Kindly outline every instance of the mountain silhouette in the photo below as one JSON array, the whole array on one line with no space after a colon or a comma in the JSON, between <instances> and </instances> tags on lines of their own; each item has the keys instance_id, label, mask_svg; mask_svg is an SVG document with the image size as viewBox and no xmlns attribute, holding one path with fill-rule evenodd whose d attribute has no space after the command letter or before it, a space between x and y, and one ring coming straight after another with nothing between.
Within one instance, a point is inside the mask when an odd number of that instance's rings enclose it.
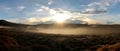
<instances>
[{"instance_id":1,"label":"mountain silhouette","mask_svg":"<svg viewBox=\"0 0 120 51\"><path fill-rule=\"evenodd\" d=\"M0 20L0 26L21 26L25 24L23 24L13 23L5 20Z\"/></svg>"}]
</instances>

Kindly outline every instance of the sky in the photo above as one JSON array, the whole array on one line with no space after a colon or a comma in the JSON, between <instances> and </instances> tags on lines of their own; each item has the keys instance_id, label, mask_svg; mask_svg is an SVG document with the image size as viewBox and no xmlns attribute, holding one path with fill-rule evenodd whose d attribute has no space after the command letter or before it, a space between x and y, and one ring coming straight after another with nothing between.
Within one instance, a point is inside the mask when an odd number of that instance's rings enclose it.
<instances>
[{"instance_id":1,"label":"sky","mask_svg":"<svg viewBox=\"0 0 120 51\"><path fill-rule=\"evenodd\" d=\"M85 23L92 24L120 24L120 0L0 0L0 19L2 19L17 23L31 24L50 23L64 23L62 22L66 23L85 24Z\"/></svg>"}]
</instances>

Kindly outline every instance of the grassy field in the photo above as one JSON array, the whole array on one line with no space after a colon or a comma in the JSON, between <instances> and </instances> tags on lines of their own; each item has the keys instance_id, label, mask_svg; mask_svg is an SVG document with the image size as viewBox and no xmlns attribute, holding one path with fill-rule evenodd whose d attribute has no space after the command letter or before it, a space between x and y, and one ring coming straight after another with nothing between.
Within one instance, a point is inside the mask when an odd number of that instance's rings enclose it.
<instances>
[{"instance_id":1,"label":"grassy field","mask_svg":"<svg viewBox=\"0 0 120 51\"><path fill-rule=\"evenodd\" d=\"M110 29L110 26L102 26L98 27L92 27L91 31L93 28L94 30L99 28L100 29L106 28L105 29L105 31L108 27L108 29L114 32L110 33L107 33L109 34L103 33L105 35L89 34L90 31L86 33L88 33L88 34L72 35L71 34L69 35L58 34L42 33L39 32L39 33L27 31L23 31L26 30L26 29L19 27L10 28L8 27L4 28L0 28L0 50L5 51L27 51L25 50L32 51L120 51L120 35L119 28L120 30L119 26L112 26ZM34 31L34 28L29 28L30 30L33 29ZM89 26L88 28L90 29ZM77 26L76 28L78 28ZM23 30L21 29L25 29Z\"/></svg>"}]
</instances>

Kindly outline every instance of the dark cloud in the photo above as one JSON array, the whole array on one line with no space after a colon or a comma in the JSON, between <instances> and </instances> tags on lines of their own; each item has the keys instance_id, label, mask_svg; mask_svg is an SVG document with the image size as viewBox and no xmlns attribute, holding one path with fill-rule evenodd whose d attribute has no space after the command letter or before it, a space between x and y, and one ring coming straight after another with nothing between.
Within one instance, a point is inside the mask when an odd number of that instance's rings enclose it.
<instances>
[{"instance_id":1,"label":"dark cloud","mask_svg":"<svg viewBox=\"0 0 120 51\"><path fill-rule=\"evenodd\" d=\"M107 10L96 10L92 11L84 11L80 13L87 14L100 14L107 13Z\"/></svg>"},{"instance_id":2,"label":"dark cloud","mask_svg":"<svg viewBox=\"0 0 120 51\"><path fill-rule=\"evenodd\" d=\"M68 21L67 22L67 23L74 24L88 24L88 22L80 20L70 20Z\"/></svg>"},{"instance_id":3,"label":"dark cloud","mask_svg":"<svg viewBox=\"0 0 120 51\"><path fill-rule=\"evenodd\" d=\"M93 9L95 10L88 10L76 11L71 11L71 13L75 13L88 14L102 14L107 13L107 10L99 10Z\"/></svg>"}]
</instances>

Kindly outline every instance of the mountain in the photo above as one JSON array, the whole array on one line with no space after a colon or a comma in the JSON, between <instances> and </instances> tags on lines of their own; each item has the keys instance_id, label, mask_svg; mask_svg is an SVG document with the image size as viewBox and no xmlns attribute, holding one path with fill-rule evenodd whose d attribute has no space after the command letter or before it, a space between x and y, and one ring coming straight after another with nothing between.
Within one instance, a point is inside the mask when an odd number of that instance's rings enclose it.
<instances>
[{"instance_id":1,"label":"mountain","mask_svg":"<svg viewBox=\"0 0 120 51\"><path fill-rule=\"evenodd\" d=\"M88 24L88 22L79 20L70 20L66 23L73 24Z\"/></svg>"},{"instance_id":2,"label":"mountain","mask_svg":"<svg viewBox=\"0 0 120 51\"><path fill-rule=\"evenodd\" d=\"M21 24L9 22L5 20L0 20L0 26L21 26L25 24Z\"/></svg>"}]
</instances>

